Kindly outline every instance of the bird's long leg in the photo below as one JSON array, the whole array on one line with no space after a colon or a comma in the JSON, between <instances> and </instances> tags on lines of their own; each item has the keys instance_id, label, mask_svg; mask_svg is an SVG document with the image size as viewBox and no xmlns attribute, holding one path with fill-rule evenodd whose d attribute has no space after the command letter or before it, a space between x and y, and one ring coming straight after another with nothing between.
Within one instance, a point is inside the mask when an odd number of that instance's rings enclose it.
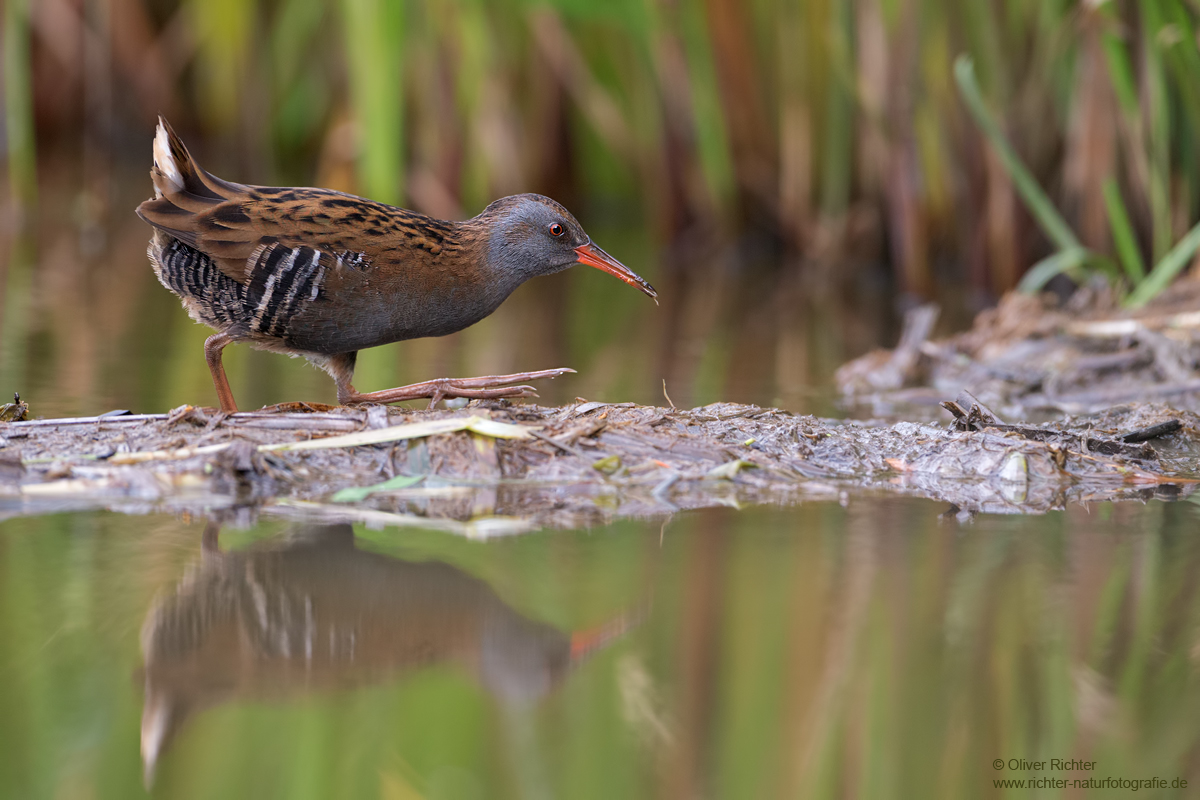
<instances>
[{"instance_id":1,"label":"bird's long leg","mask_svg":"<svg viewBox=\"0 0 1200 800\"><path fill-rule=\"evenodd\" d=\"M557 377L575 371L568 368L561 368L496 376L486 376L470 378L441 378L391 389L364 393L356 391L349 381L353 373L354 357L352 353L342 356L333 356L326 368L333 376L337 385L339 403L346 405L369 403L390 403L415 399L430 398L431 409L440 399L453 398L487 399L537 396L533 387L525 385L511 385L523 382Z\"/></svg>"},{"instance_id":2,"label":"bird's long leg","mask_svg":"<svg viewBox=\"0 0 1200 800\"><path fill-rule=\"evenodd\" d=\"M226 413L235 413L237 408L222 362L222 349L233 341L231 337L224 333L217 333L207 339L205 343L205 354L207 363L211 373L222 411Z\"/></svg>"}]
</instances>

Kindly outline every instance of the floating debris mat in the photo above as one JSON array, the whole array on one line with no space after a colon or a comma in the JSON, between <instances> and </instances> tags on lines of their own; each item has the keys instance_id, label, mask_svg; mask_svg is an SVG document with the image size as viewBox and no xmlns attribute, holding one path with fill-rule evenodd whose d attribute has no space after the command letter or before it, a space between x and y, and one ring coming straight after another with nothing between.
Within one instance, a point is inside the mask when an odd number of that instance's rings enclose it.
<instances>
[{"instance_id":1,"label":"floating debris mat","mask_svg":"<svg viewBox=\"0 0 1200 800\"><path fill-rule=\"evenodd\" d=\"M620 516L652 516L703 506L845 498L856 489L897 491L946 501L963 512L1039 513L1072 502L1190 495L1200 468L1197 415L1152 405L1116 409L1097 416L1037 426L1007 424L968 394L947 406L955 419L949 426L904 422L888 425L822 419L759 407L722 403L689 410L584 401L553 408L479 400L459 410L418 411L379 406L355 409L296 405L231 415L186 406L164 415L132 415L0 423L0 516L85 507L211 509L269 507L290 514L402 524L438 525L480 536L540 526L602 524Z\"/></svg>"},{"instance_id":2,"label":"floating debris mat","mask_svg":"<svg viewBox=\"0 0 1200 800\"><path fill-rule=\"evenodd\" d=\"M972 329L943 340L930 339L939 312L934 305L910 310L897 348L869 353L842 366L834 377L846 408L887 416L913 416L920 406L933 410L941 400L966 389L1009 416L1026 418L1096 412L1120 403L1156 401L1191 410L1200 409L1200 277L1179 280L1151 304L1136 310L1121 308L1110 290L1086 286L1061 305L1053 295L1008 294L997 307L978 314Z\"/></svg>"}]
</instances>

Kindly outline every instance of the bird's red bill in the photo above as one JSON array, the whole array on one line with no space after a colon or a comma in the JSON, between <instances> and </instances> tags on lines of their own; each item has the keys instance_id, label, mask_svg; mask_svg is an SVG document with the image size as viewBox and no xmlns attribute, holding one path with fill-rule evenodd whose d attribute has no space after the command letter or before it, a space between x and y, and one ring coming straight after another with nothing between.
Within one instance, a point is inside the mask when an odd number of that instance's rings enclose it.
<instances>
[{"instance_id":1,"label":"bird's red bill","mask_svg":"<svg viewBox=\"0 0 1200 800\"><path fill-rule=\"evenodd\" d=\"M657 301L657 292L649 283L594 244L589 243L575 248L579 263L598 268L615 276L653 298Z\"/></svg>"}]
</instances>

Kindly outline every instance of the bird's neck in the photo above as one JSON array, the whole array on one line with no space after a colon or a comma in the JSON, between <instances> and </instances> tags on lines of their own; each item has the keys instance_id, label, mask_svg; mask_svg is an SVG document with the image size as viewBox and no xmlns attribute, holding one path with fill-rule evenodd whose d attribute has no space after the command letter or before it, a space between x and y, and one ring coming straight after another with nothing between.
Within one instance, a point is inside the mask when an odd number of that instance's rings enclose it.
<instances>
[{"instance_id":1,"label":"bird's neck","mask_svg":"<svg viewBox=\"0 0 1200 800\"><path fill-rule=\"evenodd\" d=\"M485 213L457 224L456 232L464 262L472 266L477 274L482 298L490 307L488 314L522 284L532 276L520 254L505 234L504 228L496 225L494 220Z\"/></svg>"}]
</instances>

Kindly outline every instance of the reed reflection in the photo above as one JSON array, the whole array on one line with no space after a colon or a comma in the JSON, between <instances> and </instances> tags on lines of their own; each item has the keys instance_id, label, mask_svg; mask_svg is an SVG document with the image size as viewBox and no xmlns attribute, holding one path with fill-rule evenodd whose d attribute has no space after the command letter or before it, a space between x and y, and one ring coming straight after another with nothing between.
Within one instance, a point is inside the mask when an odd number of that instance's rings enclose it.
<instances>
[{"instance_id":1,"label":"reed reflection","mask_svg":"<svg viewBox=\"0 0 1200 800\"><path fill-rule=\"evenodd\" d=\"M359 549L350 524L300 526L287 537L241 551L220 551L215 525L206 529L203 555L178 584L174 595L160 599L149 613L142 630L144 701L141 729L141 750L147 784L175 735L200 711L219 704L244 700L287 700L311 693L387 682L428 667L464 670L507 708L524 708L550 692L581 661L628 629L623 619L578 632L566 632L528 618L505 603L488 584L446 563L407 561Z\"/></svg>"}]
</instances>

